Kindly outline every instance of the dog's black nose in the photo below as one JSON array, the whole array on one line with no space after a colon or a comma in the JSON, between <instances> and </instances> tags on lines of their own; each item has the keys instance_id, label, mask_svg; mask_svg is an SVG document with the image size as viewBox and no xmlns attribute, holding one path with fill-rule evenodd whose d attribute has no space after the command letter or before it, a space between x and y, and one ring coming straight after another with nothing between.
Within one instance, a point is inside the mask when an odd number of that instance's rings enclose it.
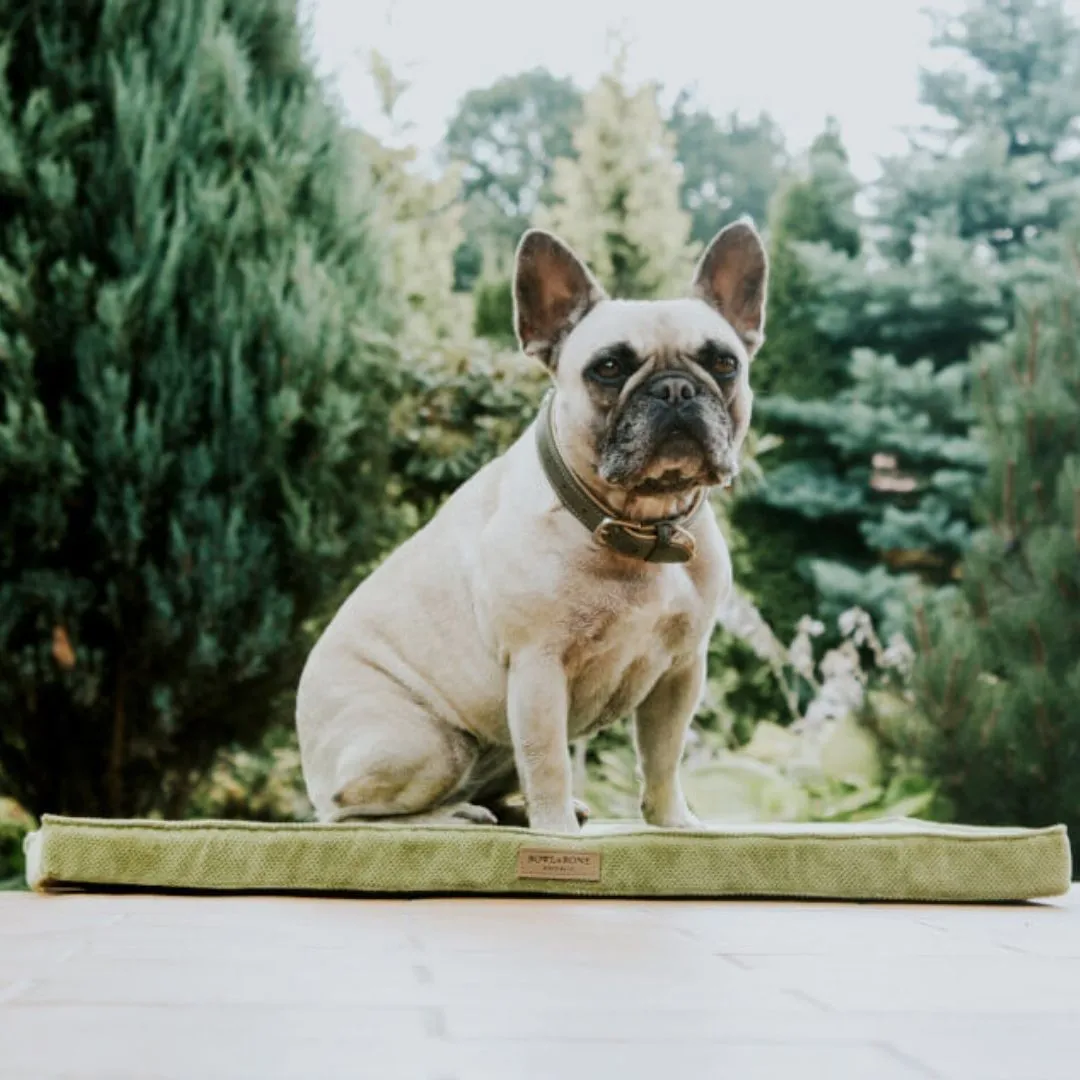
<instances>
[{"instance_id":1,"label":"dog's black nose","mask_svg":"<svg viewBox=\"0 0 1080 1080\"><path fill-rule=\"evenodd\" d=\"M672 406L678 406L696 397L698 392L696 384L689 378L680 374L665 374L657 377L650 382L648 388L648 393Z\"/></svg>"}]
</instances>

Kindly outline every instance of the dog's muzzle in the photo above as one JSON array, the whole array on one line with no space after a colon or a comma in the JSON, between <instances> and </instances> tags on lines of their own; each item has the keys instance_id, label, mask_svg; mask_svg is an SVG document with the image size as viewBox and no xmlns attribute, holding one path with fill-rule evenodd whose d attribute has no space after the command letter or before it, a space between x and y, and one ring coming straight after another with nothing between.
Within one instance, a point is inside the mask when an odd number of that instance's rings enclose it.
<instances>
[{"instance_id":1,"label":"dog's muzzle","mask_svg":"<svg viewBox=\"0 0 1080 1080\"><path fill-rule=\"evenodd\" d=\"M549 393L543 402L537 424L537 443L540 460L546 475L563 506L592 533L598 543L624 556L654 563L686 563L696 554L696 543L688 528L705 502L705 490L700 490L689 510L676 518L645 524L621 519L594 497L577 478L560 454L555 440L551 413L553 396Z\"/></svg>"}]
</instances>

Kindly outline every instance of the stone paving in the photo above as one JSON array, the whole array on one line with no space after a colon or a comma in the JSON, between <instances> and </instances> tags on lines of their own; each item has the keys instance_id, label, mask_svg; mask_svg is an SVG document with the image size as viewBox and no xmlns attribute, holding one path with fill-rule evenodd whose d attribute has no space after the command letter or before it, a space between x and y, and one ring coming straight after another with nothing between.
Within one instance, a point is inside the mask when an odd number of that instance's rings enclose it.
<instances>
[{"instance_id":1,"label":"stone paving","mask_svg":"<svg viewBox=\"0 0 1080 1080\"><path fill-rule=\"evenodd\" d=\"M797 1080L1076 1080L1080 1075L1080 886L1067 897L1034 905L982 907L755 902L634 902L482 899L387 900L0 893L0 1080L243 1080L353 1080L430 1080L774 1078Z\"/></svg>"}]
</instances>

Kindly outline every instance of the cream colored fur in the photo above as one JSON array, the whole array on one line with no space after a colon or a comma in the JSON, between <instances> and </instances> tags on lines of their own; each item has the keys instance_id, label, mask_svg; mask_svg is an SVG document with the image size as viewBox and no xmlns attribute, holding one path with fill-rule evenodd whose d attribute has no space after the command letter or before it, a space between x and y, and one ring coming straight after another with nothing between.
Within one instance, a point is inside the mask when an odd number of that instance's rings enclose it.
<instances>
[{"instance_id":1,"label":"cream colored fur","mask_svg":"<svg viewBox=\"0 0 1080 1080\"><path fill-rule=\"evenodd\" d=\"M297 721L307 788L319 818L494 821L500 799L521 788L532 829L574 834L580 812L572 800L569 743L623 717L633 716L643 783L644 820L660 826L692 827L695 823L680 786L678 768L687 730L703 690L706 648L719 605L731 587L731 559L708 506L691 525L698 553L687 565L648 564L603 549L559 501L543 473L532 426L510 449L461 486L430 523L399 548L351 594L315 646L302 675L297 698ZM543 326L544 310L531 323L518 311L525 349L550 329L541 349L554 371L556 433L561 452L581 477L618 512L644 520L679 512L695 493L647 497L604 484L596 469L597 408L581 377L596 350L609 342L626 341L650 363L676 366L707 337L720 340L743 361L737 386L724 391L733 423L733 454L745 435L750 409L748 340L755 345L763 316L739 333L723 314L726 296L712 293L720 274L705 257L694 284L699 297L658 302L609 301L580 264L563 265L560 244L553 265L542 265L540 286L567 301L555 314L565 325ZM518 304L530 300L522 286Z\"/></svg>"}]
</instances>

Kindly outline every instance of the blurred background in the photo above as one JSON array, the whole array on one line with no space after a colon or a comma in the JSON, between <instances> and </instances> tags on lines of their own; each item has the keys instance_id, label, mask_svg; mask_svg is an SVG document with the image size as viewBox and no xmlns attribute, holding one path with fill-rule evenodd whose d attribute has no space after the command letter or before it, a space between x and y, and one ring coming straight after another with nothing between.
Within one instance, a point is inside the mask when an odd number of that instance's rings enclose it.
<instances>
[{"instance_id":1,"label":"blurred background","mask_svg":"<svg viewBox=\"0 0 1080 1080\"><path fill-rule=\"evenodd\" d=\"M659 298L684 292L695 257L721 225L749 213L764 233L773 265L766 345L754 363L755 423L738 486L713 500L734 554L737 588L712 637L708 689L686 751L684 786L699 816L722 820L844 820L903 815L996 824L1080 822L1080 0L946 0L931 12L905 0L764 0L751 4L552 2L527 12L504 4L263 0L0 0L0 881L18 882L20 835L42 813L302 819L309 815L292 727L293 689L308 648L349 590L530 421L546 382L513 345L509 275L515 242L530 223L559 231L618 296ZM638 813L633 754L624 724L575 749L576 783L599 817Z\"/></svg>"}]
</instances>

